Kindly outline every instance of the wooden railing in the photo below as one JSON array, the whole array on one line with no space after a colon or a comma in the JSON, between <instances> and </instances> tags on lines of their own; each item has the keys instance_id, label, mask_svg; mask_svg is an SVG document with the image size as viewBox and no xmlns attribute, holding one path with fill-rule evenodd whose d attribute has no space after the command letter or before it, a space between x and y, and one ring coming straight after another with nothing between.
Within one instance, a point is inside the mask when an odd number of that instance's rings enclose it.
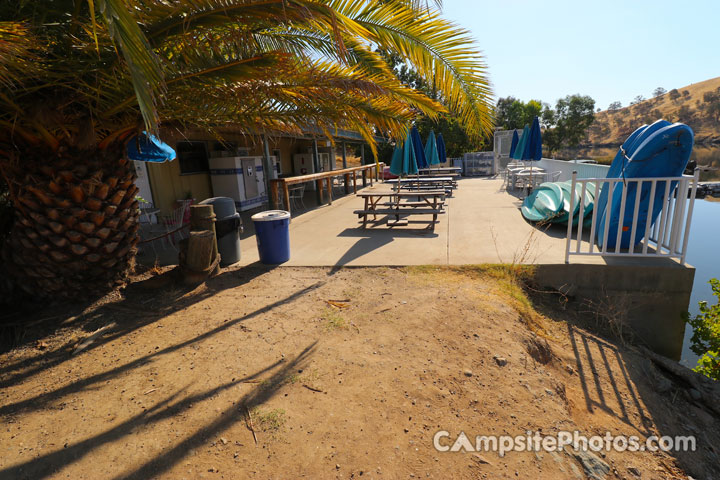
<instances>
[{"instance_id":1,"label":"wooden railing","mask_svg":"<svg viewBox=\"0 0 720 480\"><path fill-rule=\"evenodd\" d=\"M367 184L368 177L371 185L373 184L373 177L378 182L380 173L384 167L384 163L380 162L379 164L371 164L305 175L301 175L270 180L270 200L273 208L280 208L279 194L281 187L283 192L283 204L286 211L291 212L291 208L289 194L289 186L291 185L315 181L317 186L319 204L323 203L325 196L330 204L332 204L332 179L339 176L344 176L345 193L350 193L349 188L351 178L352 178L353 192L357 193L357 176L359 171L362 176L363 187ZM323 195L323 189L326 189L327 194Z\"/></svg>"}]
</instances>

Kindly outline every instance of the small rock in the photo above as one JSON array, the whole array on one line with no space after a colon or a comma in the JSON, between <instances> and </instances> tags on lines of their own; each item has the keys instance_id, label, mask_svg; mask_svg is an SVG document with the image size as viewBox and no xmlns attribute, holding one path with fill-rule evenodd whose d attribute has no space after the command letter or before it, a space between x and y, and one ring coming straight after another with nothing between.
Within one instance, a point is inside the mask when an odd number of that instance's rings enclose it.
<instances>
[{"instance_id":1,"label":"small rock","mask_svg":"<svg viewBox=\"0 0 720 480\"><path fill-rule=\"evenodd\" d=\"M628 472L635 476L639 478L641 477L641 473L638 468L631 466L627 468Z\"/></svg>"},{"instance_id":2,"label":"small rock","mask_svg":"<svg viewBox=\"0 0 720 480\"><path fill-rule=\"evenodd\" d=\"M497 365L502 367L503 366L507 365L507 359L503 357L495 355L493 358L497 364Z\"/></svg>"},{"instance_id":3,"label":"small rock","mask_svg":"<svg viewBox=\"0 0 720 480\"><path fill-rule=\"evenodd\" d=\"M479 454L476 453L472 455L472 456L475 461L481 464L493 465L489 461Z\"/></svg>"},{"instance_id":4,"label":"small rock","mask_svg":"<svg viewBox=\"0 0 720 480\"><path fill-rule=\"evenodd\" d=\"M689 394L691 398L695 401L699 401L702 399L702 395L701 394L697 389L692 388L689 390Z\"/></svg>"},{"instance_id":5,"label":"small rock","mask_svg":"<svg viewBox=\"0 0 720 480\"><path fill-rule=\"evenodd\" d=\"M574 369L571 365L567 364L566 367L565 366L567 372L571 375L575 374L574 373Z\"/></svg>"},{"instance_id":6,"label":"small rock","mask_svg":"<svg viewBox=\"0 0 720 480\"><path fill-rule=\"evenodd\" d=\"M340 465L338 464L336 464L335 467L338 471L340 469Z\"/></svg>"},{"instance_id":7,"label":"small rock","mask_svg":"<svg viewBox=\"0 0 720 480\"><path fill-rule=\"evenodd\" d=\"M658 375L655 384L655 388L657 392L662 393L666 393L670 391L673 387L673 382L669 380L669 379L662 375Z\"/></svg>"},{"instance_id":8,"label":"small rock","mask_svg":"<svg viewBox=\"0 0 720 480\"><path fill-rule=\"evenodd\" d=\"M551 390L547 388L545 390L546 394L550 395L551 396L555 395L553 394L555 393Z\"/></svg>"},{"instance_id":9,"label":"small rock","mask_svg":"<svg viewBox=\"0 0 720 480\"><path fill-rule=\"evenodd\" d=\"M581 450L581 451L574 452L574 456L583 468L587 477L593 480L604 480L610 471L610 467L607 463L591 452L586 452Z\"/></svg>"},{"instance_id":10,"label":"small rock","mask_svg":"<svg viewBox=\"0 0 720 480\"><path fill-rule=\"evenodd\" d=\"M227 445L228 441L226 438L222 437L220 439L223 444L223 445Z\"/></svg>"},{"instance_id":11,"label":"small rock","mask_svg":"<svg viewBox=\"0 0 720 480\"><path fill-rule=\"evenodd\" d=\"M408 428L404 428L404 432L407 433L409 432L409 429Z\"/></svg>"},{"instance_id":12,"label":"small rock","mask_svg":"<svg viewBox=\"0 0 720 480\"><path fill-rule=\"evenodd\" d=\"M473 376L473 372L469 369L465 369L463 372L465 376L470 377L472 377Z\"/></svg>"}]
</instances>

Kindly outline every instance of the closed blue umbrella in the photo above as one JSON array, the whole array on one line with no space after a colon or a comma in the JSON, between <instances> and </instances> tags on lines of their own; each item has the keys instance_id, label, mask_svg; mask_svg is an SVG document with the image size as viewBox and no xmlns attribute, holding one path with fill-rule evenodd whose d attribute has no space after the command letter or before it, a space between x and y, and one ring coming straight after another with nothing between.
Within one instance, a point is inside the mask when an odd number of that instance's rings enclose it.
<instances>
[{"instance_id":1,"label":"closed blue umbrella","mask_svg":"<svg viewBox=\"0 0 720 480\"><path fill-rule=\"evenodd\" d=\"M137 135L131 138L127 144L127 157L131 160L161 163L167 161L173 161L176 157L176 151L153 135L149 135L144 132L140 135Z\"/></svg>"},{"instance_id":2,"label":"closed blue umbrella","mask_svg":"<svg viewBox=\"0 0 720 480\"><path fill-rule=\"evenodd\" d=\"M425 153L427 161L429 165L436 165L440 163L434 131L431 130L425 145Z\"/></svg>"},{"instance_id":3,"label":"closed blue umbrella","mask_svg":"<svg viewBox=\"0 0 720 480\"><path fill-rule=\"evenodd\" d=\"M415 155L415 159L417 163L417 168L426 168L429 166L427 161L419 132L416 126L413 126L411 130L412 144Z\"/></svg>"},{"instance_id":4,"label":"closed blue umbrella","mask_svg":"<svg viewBox=\"0 0 720 480\"><path fill-rule=\"evenodd\" d=\"M447 160L446 153L446 149L444 139L442 135L442 133L439 133L437 139L437 149L439 161L439 163L445 163Z\"/></svg>"},{"instance_id":5,"label":"closed blue umbrella","mask_svg":"<svg viewBox=\"0 0 720 480\"><path fill-rule=\"evenodd\" d=\"M514 154L515 154L519 139L516 128L513 132L510 150L509 155L510 158L514 158Z\"/></svg>"},{"instance_id":6,"label":"closed blue umbrella","mask_svg":"<svg viewBox=\"0 0 720 480\"><path fill-rule=\"evenodd\" d=\"M539 119L536 115L533 120L532 125L530 129L530 135L528 141L528 159L530 160L539 161L542 157L542 136L539 123Z\"/></svg>"}]
</instances>

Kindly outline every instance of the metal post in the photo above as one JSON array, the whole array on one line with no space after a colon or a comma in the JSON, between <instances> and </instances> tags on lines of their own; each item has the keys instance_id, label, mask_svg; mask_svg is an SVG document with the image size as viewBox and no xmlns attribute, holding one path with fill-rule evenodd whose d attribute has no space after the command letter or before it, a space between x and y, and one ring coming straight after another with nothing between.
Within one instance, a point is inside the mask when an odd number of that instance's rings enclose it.
<instances>
[{"instance_id":1,"label":"metal post","mask_svg":"<svg viewBox=\"0 0 720 480\"><path fill-rule=\"evenodd\" d=\"M343 169L346 169L347 167L346 148L346 144L343 140L342 145L342 161Z\"/></svg>"},{"instance_id":2,"label":"metal post","mask_svg":"<svg viewBox=\"0 0 720 480\"><path fill-rule=\"evenodd\" d=\"M314 169L315 173L319 173L321 168L319 158L319 152L318 148L317 139L313 139L313 155ZM322 183L316 182L317 186L316 187L316 198L318 206L322 205Z\"/></svg>"},{"instance_id":3,"label":"metal post","mask_svg":"<svg viewBox=\"0 0 720 480\"><path fill-rule=\"evenodd\" d=\"M569 264L570 251L572 235L572 223L573 225L572 213L574 210L575 205L574 204L575 195L574 194L576 186L577 180L577 172L573 170L572 176L572 180L570 192L574 192L570 196L570 210L569 208L570 215L568 221L567 235L566 239L565 262L567 264Z\"/></svg>"},{"instance_id":4,"label":"metal post","mask_svg":"<svg viewBox=\"0 0 720 480\"><path fill-rule=\"evenodd\" d=\"M277 179L277 173L274 168L273 161L272 163L270 159L269 144L266 134L262 136L263 142L263 147L264 151L263 160L263 166L265 189L266 194L268 198L268 202L272 203L270 199L270 180ZM277 205L271 205L271 208L277 208Z\"/></svg>"},{"instance_id":5,"label":"metal post","mask_svg":"<svg viewBox=\"0 0 720 480\"><path fill-rule=\"evenodd\" d=\"M365 151L365 146L363 142L361 145L361 163L363 166L366 164ZM363 187L367 187L367 172L366 170L362 170L362 177Z\"/></svg>"},{"instance_id":6,"label":"metal post","mask_svg":"<svg viewBox=\"0 0 720 480\"><path fill-rule=\"evenodd\" d=\"M687 200L689 204L687 213L682 249L681 260L680 258L681 265L685 265L687 247L690 231L695 200L696 196L700 170L696 169L693 177L690 198Z\"/></svg>"}]
</instances>

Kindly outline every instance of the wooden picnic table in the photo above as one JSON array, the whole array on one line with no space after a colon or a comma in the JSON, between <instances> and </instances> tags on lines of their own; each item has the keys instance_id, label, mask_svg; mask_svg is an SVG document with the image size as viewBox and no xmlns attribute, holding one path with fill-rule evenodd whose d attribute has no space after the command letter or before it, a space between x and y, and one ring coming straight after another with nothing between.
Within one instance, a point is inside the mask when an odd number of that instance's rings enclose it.
<instances>
[{"instance_id":1,"label":"wooden picnic table","mask_svg":"<svg viewBox=\"0 0 720 480\"><path fill-rule=\"evenodd\" d=\"M344 176L345 192L349 193L350 180L352 177L353 192L357 194L357 175L359 171L362 175L363 186L365 185L369 176L370 185L373 185L373 177L379 181L378 173L384 167L384 163L380 162L356 167L352 167L311 174L279 178L270 180L270 197L272 207L277 209L280 205L279 196L280 187L283 191L283 201L285 210L291 212L289 193L289 186L291 185L315 181L317 186L319 202L322 203L324 199L323 190L326 188L328 203L332 205L332 179L339 176Z\"/></svg>"},{"instance_id":2,"label":"wooden picnic table","mask_svg":"<svg viewBox=\"0 0 720 480\"><path fill-rule=\"evenodd\" d=\"M405 189L418 190L437 189L439 188L444 189L448 192L457 187L457 182L453 177L447 176L433 176L429 177L425 176L413 177L386 180L385 183L395 184L399 184L400 188Z\"/></svg>"},{"instance_id":3,"label":"wooden picnic table","mask_svg":"<svg viewBox=\"0 0 720 480\"><path fill-rule=\"evenodd\" d=\"M377 215L387 215L396 219L393 220L388 219L388 227L408 225L407 217L413 215L432 215L432 220L428 228L434 230L438 215L444 213L444 201L446 194L444 190L435 190L433 191L409 192L405 191L363 192L356 195L364 199L364 209L354 211L362 221L362 228L366 228L368 217L373 215L373 221L377 220ZM385 197L388 201L381 204L384 208L377 208ZM404 199L410 199L417 197L417 201L400 201Z\"/></svg>"}]
</instances>

